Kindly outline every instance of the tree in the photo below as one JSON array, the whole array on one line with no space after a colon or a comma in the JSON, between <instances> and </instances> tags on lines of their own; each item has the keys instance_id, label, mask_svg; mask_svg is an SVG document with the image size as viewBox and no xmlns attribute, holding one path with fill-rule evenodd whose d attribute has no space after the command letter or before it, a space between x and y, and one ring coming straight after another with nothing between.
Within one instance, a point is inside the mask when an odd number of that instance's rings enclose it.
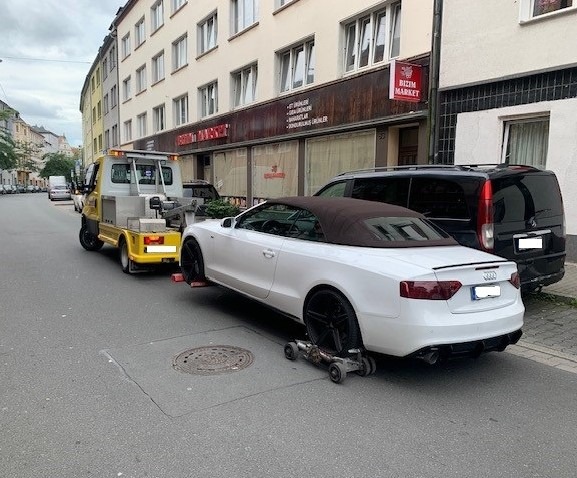
<instances>
[{"instance_id":1,"label":"tree","mask_svg":"<svg viewBox=\"0 0 577 478\"><path fill-rule=\"evenodd\" d=\"M35 144L31 142L17 141L15 150L17 158L16 168L20 170L27 171L38 172L38 167L34 158L39 152L40 148Z\"/></svg>"},{"instance_id":2,"label":"tree","mask_svg":"<svg viewBox=\"0 0 577 478\"><path fill-rule=\"evenodd\" d=\"M72 181L71 175L71 171L73 171L75 166L74 160L62 153L47 153L41 158L45 161L45 165L39 175L43 178L47 178L50 176L65 176L68 182Z\"/></svg>"},{"instance_id":3,"label":"tree","mask_svg":"<svg viewBox=\"0 0 577 478\"><path fill-rule=\"evenodd\" d=\"M0 110L0 169L8 170L16 168L17 160L16 145L9 130L4 126L2 126L2 122L7 121L14 115L14 111L10 109L6 109L4 110Z\"/></svg>"}]
</instances>

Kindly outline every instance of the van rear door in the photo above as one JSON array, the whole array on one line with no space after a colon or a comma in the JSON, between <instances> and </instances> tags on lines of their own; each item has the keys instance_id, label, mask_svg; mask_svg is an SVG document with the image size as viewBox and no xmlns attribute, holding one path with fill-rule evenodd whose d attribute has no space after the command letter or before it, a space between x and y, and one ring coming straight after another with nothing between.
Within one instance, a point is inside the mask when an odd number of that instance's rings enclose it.
<instances>
[{"instance_id":1,"label":"van rear door","mask_svg":"<svg viewBox=\"0 0 577 478\"><path fill-rule=\"evenodd\" d=\"M556 176L550 171L528 169L524 172L492 178L495 240L494 254L517 261L522 285L546 285L560 280L564 272L565 248L564 215L562 199Z\"/></svg>"}]
</instances>

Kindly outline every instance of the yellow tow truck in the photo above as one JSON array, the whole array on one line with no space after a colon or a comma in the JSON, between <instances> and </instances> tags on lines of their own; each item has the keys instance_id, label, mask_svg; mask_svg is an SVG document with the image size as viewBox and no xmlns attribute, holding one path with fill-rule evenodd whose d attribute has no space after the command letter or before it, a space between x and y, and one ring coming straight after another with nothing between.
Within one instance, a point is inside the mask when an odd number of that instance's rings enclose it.
<instances>
[{"instance_id":1,"label":"yellow tow truck","mask_svg":"<svg viewBox=\"0 0 577 478\"><path fill-rule=\"evenodd\" d=\"M83 207L79 237L82 247L89 251L98 251L106 244L118 248L122 270L129 274L150 270L162 264L178 264L182 230L186 225L194 220L197 201L192 198L184 198L181 172L177 154L161 152L111 149L87 167L85 183L86 196Z\"/></svg>"}]
</instances>

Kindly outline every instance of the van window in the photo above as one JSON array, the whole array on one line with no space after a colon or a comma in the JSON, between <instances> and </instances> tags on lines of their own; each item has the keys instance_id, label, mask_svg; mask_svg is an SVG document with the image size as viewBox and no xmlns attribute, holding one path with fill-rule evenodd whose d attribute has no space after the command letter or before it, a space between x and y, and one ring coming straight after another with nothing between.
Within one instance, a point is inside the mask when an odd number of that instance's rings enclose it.
<instances>
[{"instance_id":1,"label":"van window","mask_svg":"<svg viewBox=\"0 0 577 478\"><path fill-rule=\"evenodd\" d=\"M346 181L342 181L337 183L332 184L316 194L320 196L333 197L345 197Z\"/></svg>"},{"instance_id":2,"label":"van window","mask_svg":"<svg viewBox=\"0 0 577 478\"><path fill-rule=\"evenodd\" d=\"M470 220L470 214L467 206L465 194L462 186L455 181L437 178L423 177L413 178L411 186L411 193L408 207L423 214L429 218L442 219L449 219Z\"/></svg>"},{"instance_id":3,"label":"van window","mask_svg":"<svg viewBox=\"0 0 577 478\"><path fill-rule=\"evenodd\" d=\"M364 178L355 180L351 197L359 199L382 202L407 207L407 203L409 187L409 178L396 178L380 177L378 178Z\"/></svg>"},{"instance_id":4,"label":"van window","mask_svg":"<svg viewBox=\"0 0 577 478\"><path fill-rule=\"evenodd\" d=\"M537 215L539 217L551 217L563 214L562 202L556 177L551 174L528 174L524 176L519 174L509 177L492 180L494 209L494 222L503 222L526 221Z\"/></svg>"}]
</instances>

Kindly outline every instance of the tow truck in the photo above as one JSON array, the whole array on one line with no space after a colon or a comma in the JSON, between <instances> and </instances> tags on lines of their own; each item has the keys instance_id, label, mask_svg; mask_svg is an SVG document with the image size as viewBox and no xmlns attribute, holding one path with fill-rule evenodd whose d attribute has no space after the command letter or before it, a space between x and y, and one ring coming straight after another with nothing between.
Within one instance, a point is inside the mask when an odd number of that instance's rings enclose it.
<instances>
[{"instance_id":1,"label":"tow truck","mask_svg":"<svg viewBox=\"0 0 577 478\"><path fill-rule=\"evenodd\" d=\"M163 264L178 264L181 235L187 223L193 222L198 198L184 198L180 166L177 155L173 153L149 151L110 149L88 166L84 186L86 197L81 215L81 227L79 233L80 244L88 251L99 251L105 243L118 249L123 272L130 274L151 270Z\"/></svg>"}]
</instances>

